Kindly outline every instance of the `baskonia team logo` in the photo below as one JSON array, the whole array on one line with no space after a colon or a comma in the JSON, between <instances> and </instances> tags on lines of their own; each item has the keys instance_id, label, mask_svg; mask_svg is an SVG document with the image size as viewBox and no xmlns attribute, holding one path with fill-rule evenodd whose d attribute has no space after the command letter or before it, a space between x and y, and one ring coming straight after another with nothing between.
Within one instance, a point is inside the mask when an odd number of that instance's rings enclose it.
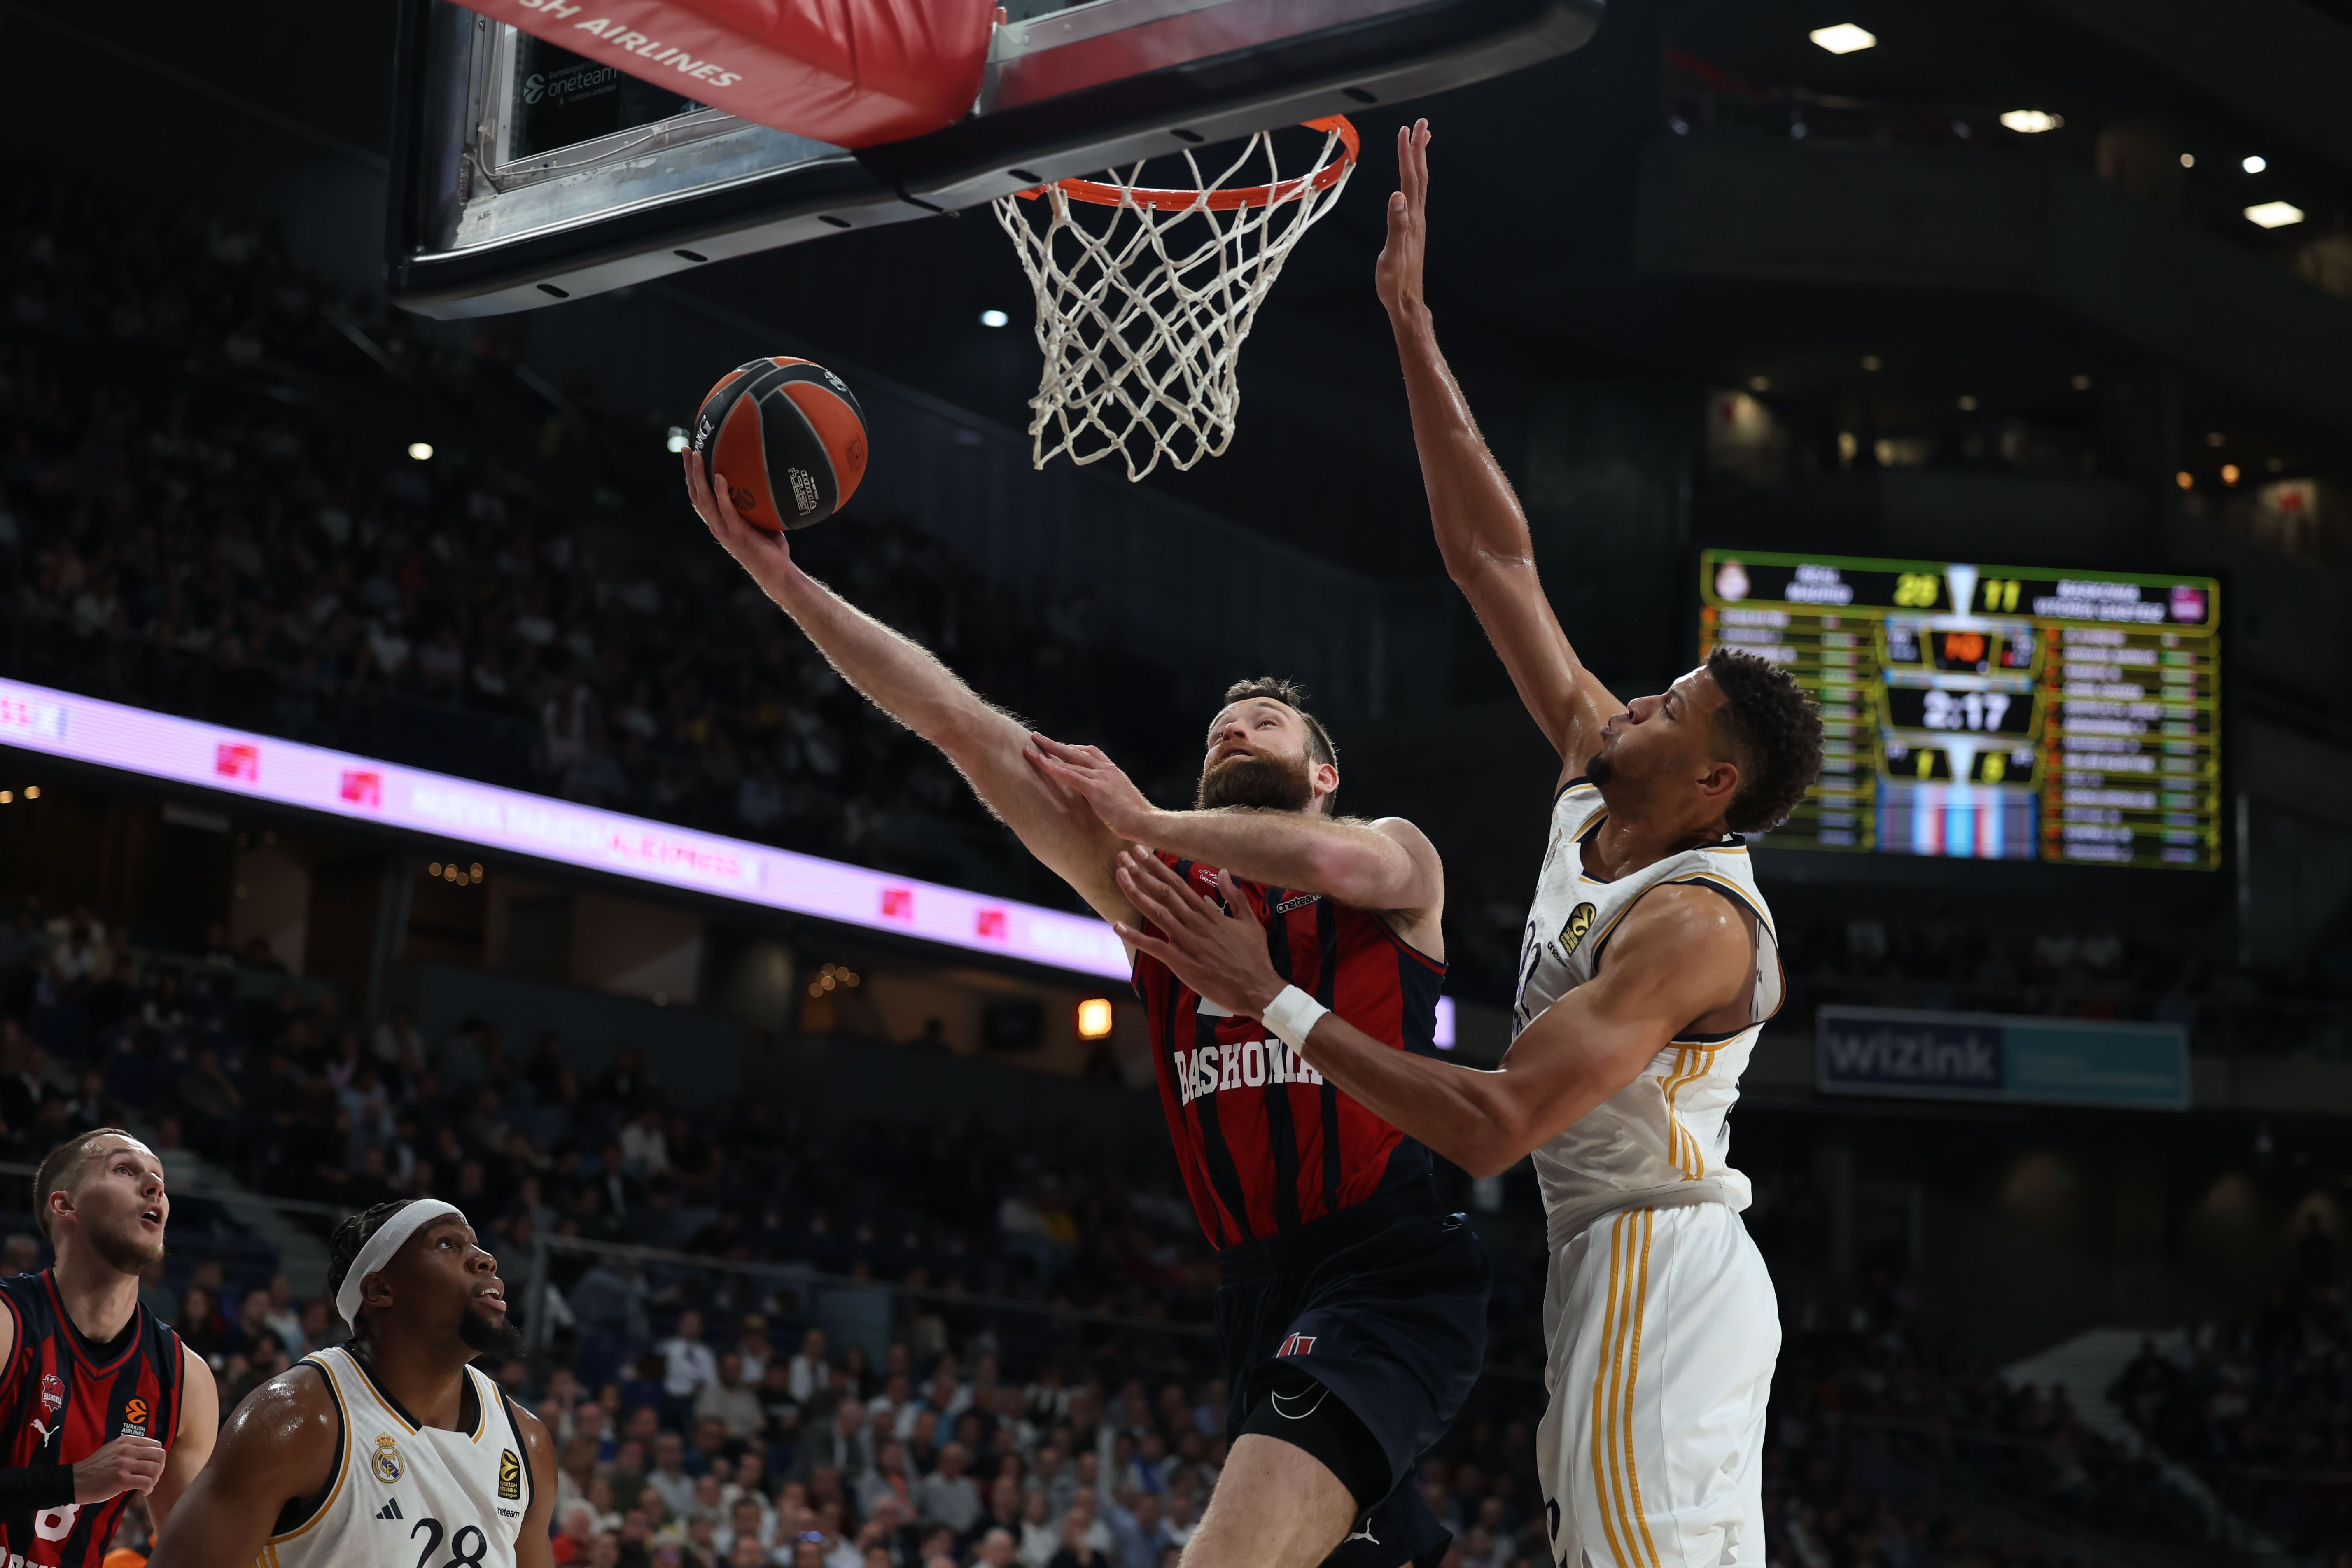
<instances>
[{"instance_id":1,"label":"baskonia team logo","mask_svg":"<svg viewBox=\"0 0 2352 1568\"><path fill-rule=\"evenodd\" d=\"M1572 956L1588 932L1595 917L1595 906L1590 902L1583 902L1575 907L1562 928L1558 940L1564 956Z\"/></svg>"},{"instance_id":2,"label":"baskonia team logo","mask_svg":"<svg viewBox=\"0 0 2352 1568\"><path fill-rule=\"evenodd\" d=\"M404 1460L394 1437L388 1435L379 1435L375 1440L375 1452L372 1460L372 1468L379 1479L388 1484L396 1483L402 1477L404 1467Z\"/></svg>"}]
</instances>

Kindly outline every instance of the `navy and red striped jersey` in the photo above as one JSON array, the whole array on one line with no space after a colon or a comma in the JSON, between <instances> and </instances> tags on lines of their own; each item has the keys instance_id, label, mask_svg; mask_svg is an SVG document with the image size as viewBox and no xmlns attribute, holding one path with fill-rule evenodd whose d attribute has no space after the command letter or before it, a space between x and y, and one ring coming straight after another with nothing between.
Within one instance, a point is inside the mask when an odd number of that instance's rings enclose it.
<instances>
[{"instance_id":1,"label":"navy and red striped jersey","mask_svg":"<svg viewBox=\"0 0 2352 1568\"><path fill-rule=\"evenodd\" d=\"M0 1279L0 1300L15 1321L16 1348L0 1378L0 1419L7 1422L0 1445L0 1468L76 1463L124 1434L151 1436L169 1447L175 1440L183 1387L182 1349L177 1334L140 1306L120 1341L94 1347L71 1324L48 1271ZM71 1504L0 1520L0 1538L9 1567L94 1568L100 1561L129 1493L101 1502Z\"/></svg>"},{"instance_id":2,"label":"navy and red striped jersey","mask_svg":"<svg viewBox=\"0 0 2352 1568\"><path fill-rule=\"evenodd\" d=\"M1155 959L1139 953L1133 980L1150 1023L1162 1101L1191 1198L1208 1239L1220 1248L1272 1237L1430 1174L1429 1151L1331 1085L1255 1019L1223 1016ZM1379 913L1343 906L1320 896L1234 880L1266 929L1270 957L1278 974L1370 1036L1401 1049L1432 1053L1436 1005L1446 967L1403 942ZM1215 869L1164 853L1160 858L1202 894L1216 896Z\"/></svg>"}]
</instances>

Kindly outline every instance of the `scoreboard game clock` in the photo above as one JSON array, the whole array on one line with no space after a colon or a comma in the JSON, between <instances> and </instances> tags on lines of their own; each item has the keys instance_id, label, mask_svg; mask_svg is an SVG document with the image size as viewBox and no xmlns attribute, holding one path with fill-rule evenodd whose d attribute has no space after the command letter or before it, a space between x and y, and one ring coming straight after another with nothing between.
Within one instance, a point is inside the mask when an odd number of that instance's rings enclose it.
<instances>
[{"instance_id":1,"label":"scoreboard game clock","mask_svg":"<svg viewBox=\"0 0 2352 1568\"><path fill-rule=\"evenodd\" d=\"M1709 550L1701 555L1700 657L1722 644L1786 666L1821 705L1826 735L1822 775L1771 842L1779 847L2204 870L2221 866L2219 584L2212 578Z\"/></svg>"}]
</instances>

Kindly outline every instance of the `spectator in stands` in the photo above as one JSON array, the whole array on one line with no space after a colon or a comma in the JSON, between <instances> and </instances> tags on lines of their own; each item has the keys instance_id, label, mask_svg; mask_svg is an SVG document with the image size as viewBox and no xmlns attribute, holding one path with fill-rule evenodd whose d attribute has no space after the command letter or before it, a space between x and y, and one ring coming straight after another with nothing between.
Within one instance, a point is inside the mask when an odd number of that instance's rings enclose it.
<instances>
[{"instance_id":1,"label":"spectator in stands","mask_svg":"<svg viewBox=\"0 0 2352 1568\"><path fill-rule=\"evenodd\" d=\"M977 1488L965 1469L970 1457L961 1444L950 1440L939 1449L937 1468L924 1478L914 1490L918 1521L944 1524L960 1536L968 1532L982 1514L982 1500Z\"/></svg>"},{"instance_id":2,"label":"spectator in stands","mask_svg":"<svg viewBox=\"0 0 2352 1568\"><path fill-rule=\"evenodd\" d=\"M731 1349L717 1356L715 1377L700 1386L692 1402L697 1419L717 1419L731 1440L745 1442L758 1435L765 1421L757 1394L743 1382L741 1356Z\"/></svg>"}]
</instances>

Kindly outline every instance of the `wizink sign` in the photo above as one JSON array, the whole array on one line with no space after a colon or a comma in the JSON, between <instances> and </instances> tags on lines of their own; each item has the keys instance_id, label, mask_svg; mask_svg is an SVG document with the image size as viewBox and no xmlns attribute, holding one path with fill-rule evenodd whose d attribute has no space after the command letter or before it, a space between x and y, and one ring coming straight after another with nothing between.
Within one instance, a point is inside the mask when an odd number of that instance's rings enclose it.
<instances>
[{"instance_id":1,"label":"wizink sign","mask_svg":"<svg viewBox=\"0 0 2352 1568\"><path fill-rule=\"evenodd\" d=\"M2185 1110L2190 1099L2186 1034L2178 1025L2112 1024L2062 1018L1868 1009L1832 1005L1820 1008L1817 1020L1817 1086L1822 1093Z\"/></svg>"}]
</instances>

